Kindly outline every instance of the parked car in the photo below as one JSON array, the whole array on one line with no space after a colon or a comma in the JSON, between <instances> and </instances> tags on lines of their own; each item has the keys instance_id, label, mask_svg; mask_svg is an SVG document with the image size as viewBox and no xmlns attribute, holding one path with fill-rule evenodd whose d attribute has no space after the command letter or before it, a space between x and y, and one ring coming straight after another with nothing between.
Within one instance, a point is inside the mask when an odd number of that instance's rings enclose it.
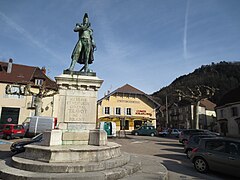
<instances>
[{"instance_id":1,"label":"parked car","mask_svg":"<svg viewBox=\"0 0 240 180\"><path fill-rule=\"evenodd\" d=\"M131 134L136 135L145 135L156 136L158 133L155 127L153 126L149 126L143 125L145 126L141 126L141 127L137 129L132 131Z\"/></svg>"},{"instance_id":2,"label":"parked car","mask_svg":"<svg viewBox=\"0 0 240 180\"><path fill-rule=\"evenodd\" d=\"M188 140L189 142L189 138L192 136L190 135L197 134L206 134L219 135L219 133L212 132L208 130L200 129L188 129L181 131L181 132L179 136L179 142L183 144L185 144Z\"/></svg>"},{"instance_id":3,"label":"parked car","mask_svg":"<svg viewBox=\"0 0 240 180\"><path fill-rule=\"evenodd\" d=\"M43 138L43 134L41 133L37 135L36 136L29 140L23 141L18 141L14 143L10 146L10 150L15 153L25 152L23 151L25 151L25 147L26 145L38 142L41 142Z\"/></svg>"},{"instance_id":4,"label":"parked car","mask_svg":"<svg viewBox=\"0 0 240 180\"><path fill-rule=\"evenodd\" d=\"M57 127L57 118L53 117L41 116L33 116L31 117L30 117L26 120L25 120L23 124L24 124L25 128L28 127L27 134L27 136L32 137L40 133L42 133L47 130L56 129Z\"/></svg>"},{"instance_id":5,"label":"parked car","mask_svg":"<svg viewBox=\"0 0 240 180\"><path fill-rule=\"evenodd\" d=\"M205 134L195 134L191 136L189 140L190 141L187 141L184 145L184 154L185 152L187 156L189 159L192 152L193 149L199 146L199 143L202 138L215 138L216 136L217 135Z\"/></svg>"},{"instance_id":6,"label":"parked car","mask_svg":"<svg viewBox=\"0 0 240 180\"><path fill-rule=\"evenodd\" d=\"M0 138L3 138L3 134L4 124L0 124Z\"/></svg>"},{"instance_id":7,"label":"parked car","mask_svg":"<svg viewBox=\"0 0 240 180\"><path fill-rule=\"evenodd\" d=\"M7 139L7 140L18 137L23 138L25 134L25 130L23 126L22 125L14 124L2 124L0 128L1 133L0 133L2 137L3 138Z\"/></svg>"},{"instance_id":8,"label":"parked car","mask_svg":"<svg viewBox=\"0 0 240 180\"><path fill-rule=\"evenodd\" d=\"M199 147L196 148L192 150L191 159L192 163L193 163L196 170L201 173L205 173L209 170L212 170L220 172L229 174L240 177L240 140L238 139L233 139L222 137L217 137L215 138L204 138L200 140Z\"/></svg>"},{"instance_id":9,"label":"parked car","mask_svg":"<svg viewBox=\"0 0 240 180\"><path fill-rule=\"evenodd\" d=\"M169 129L164 129L164 130L159 132L159 135L165 137L168 135L169 135ZM179 137L180 131L177 129L172 129L171 131L171 135L177 137Z\"/></svg>"}]
</instances>

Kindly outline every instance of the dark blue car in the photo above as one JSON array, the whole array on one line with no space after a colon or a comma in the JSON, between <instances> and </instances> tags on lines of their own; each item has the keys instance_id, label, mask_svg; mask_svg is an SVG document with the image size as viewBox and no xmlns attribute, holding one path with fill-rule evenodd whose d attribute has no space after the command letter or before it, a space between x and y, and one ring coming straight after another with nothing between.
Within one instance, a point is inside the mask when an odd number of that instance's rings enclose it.
<instances>
[{"instance_id":1,"label":"dark blue car","mask_svg":"<svg viewBox=\"0 0 240 180\"><path fill-rule=\"evenodd\" d=\"M146 125L142 126L140 128L136 129L131 132L133 135L145 135L156 136L158 133L155 127L153 126L149 126Z\"/></svg>"},{"instance_id":2,"label":"dark blue car","mask_svg":"<svg viewBox=\"0 0 240 180\"><path fill-rule=\"evenodd\" d=\"M36 136L29 140L22 141L18 141L12 144L10 148L11 151L15 153L25 152L23 151L25 151L25 147L26 145L38 142L41 142L43 139L43 134L41 133L37 135Z\"/></svg>"}]
</instances>

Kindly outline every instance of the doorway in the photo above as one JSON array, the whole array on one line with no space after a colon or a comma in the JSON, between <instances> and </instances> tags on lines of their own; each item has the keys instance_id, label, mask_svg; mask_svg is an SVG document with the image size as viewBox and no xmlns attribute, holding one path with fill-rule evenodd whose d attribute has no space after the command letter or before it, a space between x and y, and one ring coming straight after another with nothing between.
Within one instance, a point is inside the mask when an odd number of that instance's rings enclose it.
<instances>
[{"instance_id":1,"label":"doorway","mask_svg":"<svg viewBox=\"0 0 240 180\"><path fill-rule=\"evenodd\" d=\"M1 115L0 124L18 124L20 109L21 108L14 108L6 107L2 107Z\"/></svg>"},{"instance_id":2,"label":"doorway","mask_svg":"<svg viewBox=\"0 0 240 180\"><path fill-rule=\"evenodd\" d=\"M134 123L134 129L137 129L142 126L142 121L140 120L135 120Z\"/></svg>"}]
</instances>

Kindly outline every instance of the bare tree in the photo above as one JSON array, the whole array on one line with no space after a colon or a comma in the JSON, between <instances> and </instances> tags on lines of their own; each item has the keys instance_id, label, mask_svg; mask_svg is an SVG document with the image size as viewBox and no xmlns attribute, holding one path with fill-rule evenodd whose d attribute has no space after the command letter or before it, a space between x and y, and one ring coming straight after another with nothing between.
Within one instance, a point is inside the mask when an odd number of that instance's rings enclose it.
<instances>
[{"instance_id":1,"label":"bare tree","mask_svg":"<svg viewBox=\"0 0 240 180\"><path fill-rule=\"evenodd\" d=\"M198 129L199 129L199 109L200 101L203 99L212 97L215 93L217 89L215 88L203 85L199 85L201 86L195 86L195 88L194 89L189 87L188 86L186 91L185 91L177 89L176 91L179 97L189 100L192 102L193 102L193 123L191 120L190 123L191 128Z\"/></svg>"},{"instance_id":2,"label":"bare tree","mask_svg":"<svg viewBox=\"0 0 240 180\"><path fill-rule=\"evenodd\" d=\"M42 99L44 98L53 96L59 92L56 90L51 89L46 87L46 83L44 82L42 86L40 86L39 85L38 92L31 91L31 85L28 84L26 87L26 91L24 91L28 94L26 95L31 95L35 97L34 100L35 112L35 116L40 116L42 112L42 107L43 103Z\"/></svg>"},{"instance_id":3,"label":"bare tree","mask_svg":"<svg viewBox=\"0 0 240 180\"><path fill-rule=\"evenodd\" d=\"M16 95L21 96L19 95L26 96L30 96L28 95L34 96L34 100L35 116L40 116L42 112L42 106L43 104L42 99L44 98L53 96L58 93L58 91L51 88L46 87L46 83L44 82L42 86L40 86L37 88L37 92L31 90L32 88L30 84L26 85L7 85L6 88L6 94ZM16 88L11 88L14 87Z\"/></svg>"}]
</instances>

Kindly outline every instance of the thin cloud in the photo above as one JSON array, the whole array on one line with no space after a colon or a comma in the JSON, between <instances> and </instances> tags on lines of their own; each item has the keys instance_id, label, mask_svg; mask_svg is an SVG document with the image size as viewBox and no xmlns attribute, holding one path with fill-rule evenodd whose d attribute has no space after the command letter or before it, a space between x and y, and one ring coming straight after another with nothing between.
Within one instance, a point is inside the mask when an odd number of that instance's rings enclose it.
<instances>
[{"instance_id":1,"label":"thin cloud","mask_svg":"<svg viewBox=\"0 0 240 180\"><path fill-rule=\"evenodd\" d=\"M186 8L185 17L184 33L183 44L184 55L184 59L187 59L187 35L188 23L189 9L189 0L187 0Z\"/></svg>"},{"instance_id":2,"label":"thin cloud","mask_svg":"<svg viewBox=\"0 0 240 180\"><path fill-rule=\"evenodd\" d=\"M38 41L34 38L33 37L33 36L22 27L14 21L5 15L4 13L0 12L0 18L4 21L12 28L21 34L27 39L29 40L29 42L42 49L55 58L61 60L61 58L54 52L45 46L45 45Z\"/></svg>"}]
</instances>

